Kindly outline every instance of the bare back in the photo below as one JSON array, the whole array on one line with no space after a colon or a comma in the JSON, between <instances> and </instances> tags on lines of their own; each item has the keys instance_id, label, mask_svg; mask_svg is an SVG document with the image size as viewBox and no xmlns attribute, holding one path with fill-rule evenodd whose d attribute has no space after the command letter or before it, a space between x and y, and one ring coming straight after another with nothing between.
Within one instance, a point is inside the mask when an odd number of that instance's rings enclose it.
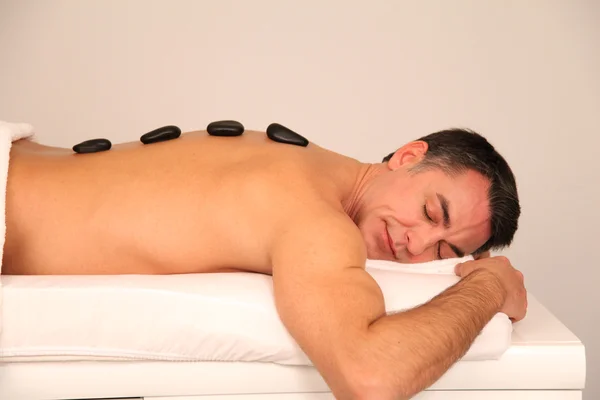
<instances>
[{"instance_id":1,"label":"bare back","mask_svg":"<svg viewBox=\"0 0 600 400\"><path fill-rule=\"evenodd\" d=\"M342 210L336 191L324 172L333 164L348 164L354 161L311 144L307 148L271 142L262 132L247 132L241 137L212 137L203 132L188 133L175 140L147 145L136 142L114 145L110 151L91 154L75 154L69 149L47 147L25 140L14 143L11 152L7 193L7 234L3 264L4 274L53 274L184 273L237 270L271 273L269 247L286 226L286 215L305 212L302 206L319 203Z\"/></svg>"}]
</instances>

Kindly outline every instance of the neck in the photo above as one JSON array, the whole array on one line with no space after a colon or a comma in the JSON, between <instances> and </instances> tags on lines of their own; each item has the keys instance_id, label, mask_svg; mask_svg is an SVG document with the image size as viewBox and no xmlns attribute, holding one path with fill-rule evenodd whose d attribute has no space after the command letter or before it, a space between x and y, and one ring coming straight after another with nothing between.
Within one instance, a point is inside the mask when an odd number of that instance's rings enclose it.
<instances>
[{"instance_id":1,"label":"neck","mask_svg":"<svg viewBox=\"0 0 600 400\"><path fill-rule=\"evenodd\" d=\"M341 203L345 212L352 220L356 222L365 194L374 178L383 172L385 167L381 164L358 163L356 169L351 173L345 177L346 181L342 178L343 184L341 190Z\"/></svg>"}]
</instances>

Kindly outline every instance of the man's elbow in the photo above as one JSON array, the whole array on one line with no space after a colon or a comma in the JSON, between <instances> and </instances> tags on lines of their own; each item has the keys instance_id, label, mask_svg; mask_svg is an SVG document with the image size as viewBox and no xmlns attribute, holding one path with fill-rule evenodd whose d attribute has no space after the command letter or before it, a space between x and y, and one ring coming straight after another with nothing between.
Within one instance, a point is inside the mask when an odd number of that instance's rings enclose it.
<instances>
[{"instance_id":1,"label":"man's elbow","mask_svg":"<svg viewBox=\"0 0 600 400\"><path fill-rule=\"evenodd\" d=\"M364 368L359 368L345 376L345 380L348 390L348 396L343 395L335 398L344 399L348 397L354 400L405 400L409 399L419 392L414 389L414 383L417 376L411 372L407 372L399 376L392 374L390 370L383 371L379 368L375 368L367 372ZM395 372L398 368L396 365Z\"/></svg>"}]
</instances>

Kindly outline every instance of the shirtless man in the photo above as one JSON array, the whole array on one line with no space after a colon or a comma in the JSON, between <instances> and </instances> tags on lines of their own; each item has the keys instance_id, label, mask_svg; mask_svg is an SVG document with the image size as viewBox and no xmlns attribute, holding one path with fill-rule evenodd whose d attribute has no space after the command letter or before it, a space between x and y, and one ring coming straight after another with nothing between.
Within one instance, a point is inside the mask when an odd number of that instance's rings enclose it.
<instances>
[{"instance_id":1,"label":"shirtless man","mask_svg":"<svg viewBox=\"0 0 600 400\"><path fill-rule=\"evenodd\" d=\"M456 271L462 280L426 304L409 311L386 317L382 292L364 268L367 258L412 263L481 253L511 244L520 212L514 178L507 164L485 139L474 133L451 129L406 144L379 164L366 164L311 144L305 147L275 142L261 132L246 132L236 137L215 137L203 131L185 133L176 139L145 145L139 142L117 144L108 151L77 155L70 149L48 147L24 139L12 144L7 193L7 232L3 263L4 274L160 274L243 271L272 274L276 306L283 323L314 364L338 399L407 399L430 385L464 354L487 322L499 311L516 321L525 317L526 298L522 275L503 257L484 258L459 265Z\"/></svg>"}]
</instances>

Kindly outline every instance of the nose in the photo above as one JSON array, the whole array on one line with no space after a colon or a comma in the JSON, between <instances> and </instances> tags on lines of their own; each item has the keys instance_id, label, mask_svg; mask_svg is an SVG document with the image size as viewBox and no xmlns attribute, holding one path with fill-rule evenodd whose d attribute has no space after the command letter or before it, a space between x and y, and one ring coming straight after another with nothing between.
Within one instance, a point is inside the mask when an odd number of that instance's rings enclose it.
<instances>
[{"instance_id":1,"label":"nose","mask_svg":"<svg viewBox=\"0 0 600 400\"><path fill-rule=\"evenodd\" d=\"M423 236L417 232L413 231L409 231L406 233L407 237L407 241L406 248L412 256L418 256L424 252L427 247L426 243Z\"/></svg>"}]
</instances>

